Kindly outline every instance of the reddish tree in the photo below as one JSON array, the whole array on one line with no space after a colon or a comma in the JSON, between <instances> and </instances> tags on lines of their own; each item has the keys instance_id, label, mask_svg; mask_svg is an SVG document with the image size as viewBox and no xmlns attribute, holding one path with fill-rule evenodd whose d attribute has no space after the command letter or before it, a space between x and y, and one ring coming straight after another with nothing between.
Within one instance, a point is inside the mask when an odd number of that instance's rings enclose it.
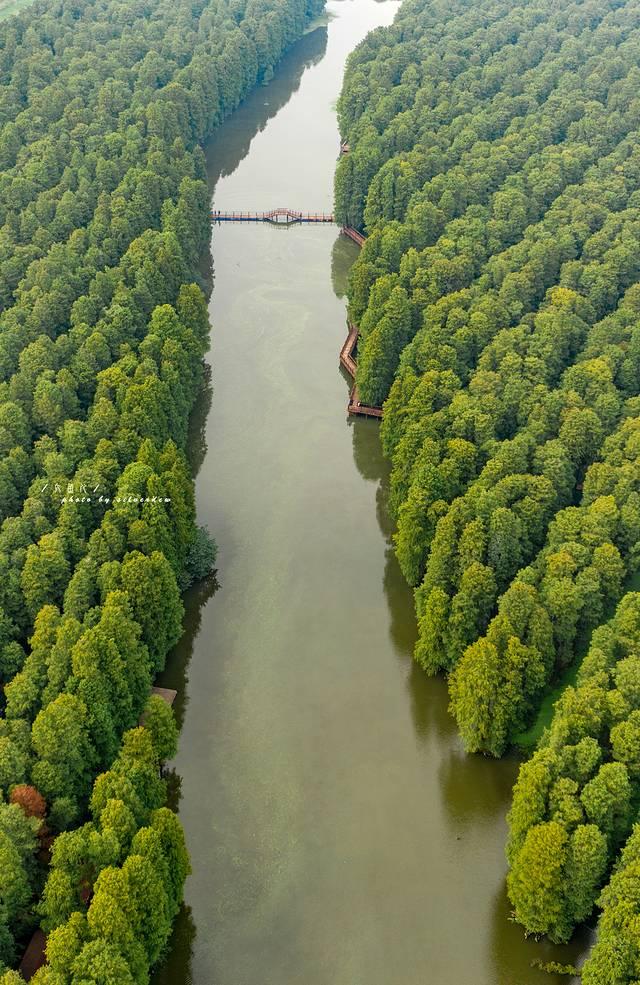
<instances>
[{"instance_id":1,"label":"reddish tree","mask_svg":"<svg viewBox=\"0 0 640 985\"><path fill-rule=\"evenodd\" d=\"M35 787L26 784L22 784L14 787L10 795L10 802L18 804L28 817L35 817L43 819L46 813L46 802L43 796Z\"/></svg>"}]
</instances>

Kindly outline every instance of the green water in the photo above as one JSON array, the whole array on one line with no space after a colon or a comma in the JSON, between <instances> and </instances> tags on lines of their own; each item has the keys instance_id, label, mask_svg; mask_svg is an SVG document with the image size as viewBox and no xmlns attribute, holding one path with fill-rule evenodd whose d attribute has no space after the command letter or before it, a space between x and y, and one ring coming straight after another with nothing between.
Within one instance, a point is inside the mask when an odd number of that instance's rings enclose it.
<instances>
[{"instance_id":1,"label":"green water","mask_svg":"<svg viewBox=\"0 0 640 985\"><path fill-rule=\"evenodd\" d=\"M347 381L338 368L338 353L345 336L345 279L357 249L331 226L275 228L228 225L212 231L211 384L194 415L191 451L197 474L198 513L219 541L219 585L203 585L188 596L185 637L171 659L162 683L177 688L181 741L172 779L194 866L166 964L155 976L156 985L550 985L566 980L531 969L532 959L575 959L581 944L565 950L529 942L509 919L504 890L504 823L517 763L464 757L448 714L445 684L425 677L410 660L416 630L411 597L391 553L386 500L388 469L381 455L377 422L346 420ZM221 129L207 151L214 209L266 209L283 206L306 211L330 210L338 135L334 110L346 55L371 28L392 21L394 0L331 0L327 21L306 35L287 57L269 86L261 89Z\"/></svg>"}]
</instances>

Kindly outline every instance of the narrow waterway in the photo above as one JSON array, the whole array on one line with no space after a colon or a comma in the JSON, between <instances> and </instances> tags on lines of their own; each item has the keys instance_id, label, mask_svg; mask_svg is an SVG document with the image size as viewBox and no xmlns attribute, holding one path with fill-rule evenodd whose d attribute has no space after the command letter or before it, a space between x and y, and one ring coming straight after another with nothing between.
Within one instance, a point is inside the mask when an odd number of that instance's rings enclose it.
<instances>
[{"instance_id":1,"label":"narrow waterway","mask_svg":"<svg viewBox=\"0 0 640 985\"><path fill-rule=\"evenodd\" d=\"M504 892L505 815L517 764L464 757L448 714L445 684L425 678L410 659L415 633L412 599L390 552L390 527L385 507L388 470L382 458L376 421L346 421L347 382L338 369L338 353L345 334L345 280L357 249L332 227L228 226L212 230L211 383L194 416L190 453L197 473L197 511L219 542L219 584L202 586L188 595L186 634L170 661L162 682L179 690L180 751L173 765L173 791L187 835L194 870L166 963L155 977L156 985L550 985L564 980L531 968L531 960L572 959L578 951L528 943L509 918ZM395 0L330 0L327 20L310 31L288 55L270 84L256 92L218 132L207 151L214 208L330 210L338 138L334 108L346 55L371 28L391 22Z\"/></svg>"}]
</instances>

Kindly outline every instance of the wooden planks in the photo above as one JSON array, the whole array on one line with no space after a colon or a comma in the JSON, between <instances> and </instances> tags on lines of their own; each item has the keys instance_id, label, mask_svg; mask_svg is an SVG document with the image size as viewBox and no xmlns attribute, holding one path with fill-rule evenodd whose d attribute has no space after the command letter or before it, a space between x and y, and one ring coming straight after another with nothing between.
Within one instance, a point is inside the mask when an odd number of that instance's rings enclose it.
<instances>
[{"instance_id":1,"label":"wooden planks","mask_svg":"<svg viewBox=\"0 0 640 985\"><path fill-rule=\"evenodd\" d=\"M349 322L349 332L340 353L340 363L354 380L354 385L351 391L347 408L349 415L377 418L382 418L382 409L364 404L360 401L355 380L357 365L354 355L357 345L359 330L353 323Z\"/></svg>"},{"instance_id":2,"label":"wooden planks","mask_svg":"<svg viewBox=\"0 0 640 985\"><path fill-rule=\"evenodd\" d=\"M357 244L357 245L362 246L366 240L366 237L355 229L351 227L347 226L343 226L341 230L343 234L349 238Z\"/></svg>"},{"instance_id":3,"label":"wooden planks","mask_svg":"<svg viewBox=\"0 0 640 985\"><path fill-rule=\"evenodd\" d=\"M151 695L155 695L160 697L170 706L172 706L177 695L177 690L155 686L151 688Z\"/></svg>"},{"instance_id":4,"label":"wooden planks","mask_svg":"<svg viewBox=\"0 0 640 985\"><path fill-rule=\"evenodd\" d=\"M340 352L340 363L353 379L354 383L350 393L347 409L349 415L381 419L383 415L382 408L364 404L360 401L357 386L355 382L357 364L354 354L356 350L359 334L359 328L349 321L349 332ZM367 238L352 227L343 226L341 231L361 247Z\"/></svg>"},{"instance_id":5,"label":"wooden planks","mask_svg":"<svg viewBox=\"0 0 640 985\"><path fill-rule=\"evenodd\" d=\"M383 415L382 408L362 404L359 398L357 386L355 384L350 393L349 401L347 409L350 415L356 415L373 418L381 419Z\"/></svg>"},{"instance_id":6,"label":"wooden planks","mask_svg":"<svg viewBox=\"0 0 640 985\"><path fill-rule=\"evenodd\" d=\"M355 378L357 365L354 357L354 353L356 348L359 332L358 328L349 321L349 332L344 344L340 352L340 363L354 380Z\"/></svg>"},{"instance_id":7,"label":"wooden planks","mask_svg":"<svg viewBox=\"0 0 640 985\"><path fill-rule=\"evenodd\" d=\"M334 223L334 214L320 212L306 213L286 208L279 208L268 211L232 211L212 210L210 217L212 222L263 222L288 224L299 223Z\"/></svg>"}]
</instances>

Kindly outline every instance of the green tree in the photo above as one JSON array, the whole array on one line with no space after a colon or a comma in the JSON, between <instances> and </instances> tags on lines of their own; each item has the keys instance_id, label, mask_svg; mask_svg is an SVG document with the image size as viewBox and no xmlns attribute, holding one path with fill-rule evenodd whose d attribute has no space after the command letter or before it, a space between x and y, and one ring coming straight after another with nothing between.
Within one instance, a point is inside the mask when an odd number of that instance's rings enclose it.
<instances>
[{"instance_id":1,"label":"green tree","mask_svg":"<svg viewBox=\"0 0 640 985\"><path fill-rule=\"evenodd\" d=\"M171 707L158 695L151 695L147 701L143 715L144 725L151 735L154 750L159 760L163 762L172 758L176 755L178 734Z\"/></svg>"},{"instance_id":2,"label":"green tree","mask_svg":"<svg viewBox=\"0 0 640 985\"><path fill-rule=\"evenodd\" d=\"M72 802L85 795L95 758L89 735L89 721L86 707L77 696L69 694L61 694L45 708L40 711L33 724L32 731L33 748L38 757L32 772L34 784L51 803L59 799L69 798Z\"/></svg>"},{"instance_id":3,"label":"green tree","mask_svg":"<svg viewBox=\"0 0 640 985\"><path fill-rule=\"evenodd\" d=\"M29 612L33 618L42 606L49 603L60 603L70 574L70 567L60 535L54 532L41 537L37 545L33 544L28 549L21 579L21 586Z\"/></svg>"},{"instance_id":4,"label":"green tree","mask_svg":"<svg viewBox=\"0 0 640 985\"><path fill-rule=\"evenodd\" d=\"M553 940L563 940L566 936L566 919L564 909L565 871L568 841L565 829L558 822L550 821L530 828L508 877L508 889L510 897L514 903L516 919L533 932L549 934Z\"/></svg>"}]
</instances>

